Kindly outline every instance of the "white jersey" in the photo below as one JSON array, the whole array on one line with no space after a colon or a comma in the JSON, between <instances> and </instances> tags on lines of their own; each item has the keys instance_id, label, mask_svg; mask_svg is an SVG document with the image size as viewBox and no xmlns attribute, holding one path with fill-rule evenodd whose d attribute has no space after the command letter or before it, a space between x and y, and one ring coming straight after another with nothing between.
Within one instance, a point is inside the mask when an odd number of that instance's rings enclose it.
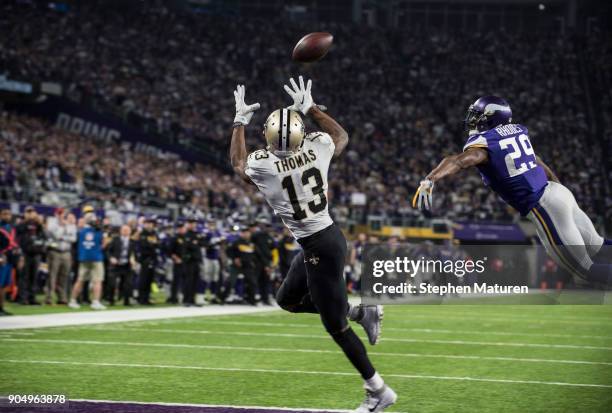
<instances>
[{"instance_id":1,"label":"white jersey","mask_svg":"<svg viewBox=\"0 0 612 413\"><path fill-rule=\"evenodd\" d=\"M328 211L327 191L328 187L328 169L336 146L329 134L321 132L306 134L301 150L292 156L281 158L266 150L259 150L249 154L245 172L261 191L268 203L297 239L303 238L313 234L329 226L333 223Z\"/></svg>"}]
</instances>

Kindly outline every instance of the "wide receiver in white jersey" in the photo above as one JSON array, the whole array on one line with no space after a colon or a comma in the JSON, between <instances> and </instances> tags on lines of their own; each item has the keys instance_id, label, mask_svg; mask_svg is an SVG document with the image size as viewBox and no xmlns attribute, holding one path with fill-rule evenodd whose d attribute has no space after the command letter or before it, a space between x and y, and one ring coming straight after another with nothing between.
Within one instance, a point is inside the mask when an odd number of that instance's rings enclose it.
<instances>
[{"instance_id":1,"label":"wide receiver in white jersey","mask_svg":"<svg viewBox=\"0 0 612 413\"><path fill-rule=\"evenodd\" d=\"M378 341L382 316L382 306L349 306L343 272L347 246L344 236L329 215L327 195L329 166L332 158L341 154L348 143L348 134L337 122L318 108L313 102L310 79L306 85L300 75L299 85L290 78L291 87L285 85L285 90L293 99L293 105L285 109L278 109L268 116L263 131L268 146L247 155L245 140L245 127L259 107L258 103L247 105L244 101L245 88L240 84L235 92L236 109L230 151L231 163L235 172L245 181L258 187L269 204L296 238L303 250L293 259L290 269L277 294L277 301L282 308L291 312L319 313L325 328L363 378L367 397L355 412L362 413L378 413L395 402L397 397L394 391L386 385L369 360L365 347L348 323L347 317L363 326L372 345ZM323 131L306 134L300 112L313 120Z\"/></svg>"}]
</instances>

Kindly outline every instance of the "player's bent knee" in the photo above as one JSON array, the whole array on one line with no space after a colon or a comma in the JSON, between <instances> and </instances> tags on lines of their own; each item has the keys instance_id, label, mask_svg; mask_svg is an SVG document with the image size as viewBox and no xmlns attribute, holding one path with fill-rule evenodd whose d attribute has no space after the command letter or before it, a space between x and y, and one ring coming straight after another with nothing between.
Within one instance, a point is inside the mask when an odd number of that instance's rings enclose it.
<instances>
[{"instance_id":1,"label":"player's bent knee","mask_svg":"<svg viewBox=\"0 0 612 413\"><path fill-rule=\"evenodd\" d=\"M297 312L300 303L292 299L287 295L282 293L284 289L280 288L276 296L277 303L283 310L294 313Z\"/></svg>"},{"instance_id":2,"label":"player's bent knee","mask_svg":"<svg viewBox=\"0 0 612 413\"><path fill-rule=\"evenodd\" d=\"M280 301L277 300L278 305L284 310L289 312L296 313L298 312L299 304L300 303L288 303Z\"/></svg>"}]
</instances>

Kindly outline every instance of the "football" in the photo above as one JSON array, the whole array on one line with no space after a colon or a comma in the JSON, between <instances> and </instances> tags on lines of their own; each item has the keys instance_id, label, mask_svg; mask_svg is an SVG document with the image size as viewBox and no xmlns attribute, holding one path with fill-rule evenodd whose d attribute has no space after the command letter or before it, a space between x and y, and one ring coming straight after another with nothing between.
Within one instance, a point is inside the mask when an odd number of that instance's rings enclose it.
<instances>
[{"instance_id":1,"label":"football","mask_svg":"<svg viewBox=\"0 0 612 413\"><path fill-rule=\"evenodd\" d=\"M294 48L292 55L293 60L306 63L319 60L325 56L331 47L333 40L333 35L327 32L314 32L308 34L301 38Z\"/></svg>"}]
</instances>

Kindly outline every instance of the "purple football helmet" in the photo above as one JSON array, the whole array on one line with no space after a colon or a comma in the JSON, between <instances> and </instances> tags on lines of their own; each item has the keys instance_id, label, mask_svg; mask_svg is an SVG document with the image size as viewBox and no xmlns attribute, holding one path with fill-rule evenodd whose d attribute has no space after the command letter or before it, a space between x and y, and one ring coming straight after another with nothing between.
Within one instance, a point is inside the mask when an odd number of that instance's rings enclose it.
<instances>
[{"instance_id":1,"label":"purple football helmet","mask_svg":"<svg viewBox=\"0 0 612 413\"><path fill-rule=\"evenodd\" d=\"M484 96L477 99L469 108L465 120L465 128L469 133L482 132L511 122L512 112L508 103L502 98L495 96Z\"/></svg>"}]
</instances>

